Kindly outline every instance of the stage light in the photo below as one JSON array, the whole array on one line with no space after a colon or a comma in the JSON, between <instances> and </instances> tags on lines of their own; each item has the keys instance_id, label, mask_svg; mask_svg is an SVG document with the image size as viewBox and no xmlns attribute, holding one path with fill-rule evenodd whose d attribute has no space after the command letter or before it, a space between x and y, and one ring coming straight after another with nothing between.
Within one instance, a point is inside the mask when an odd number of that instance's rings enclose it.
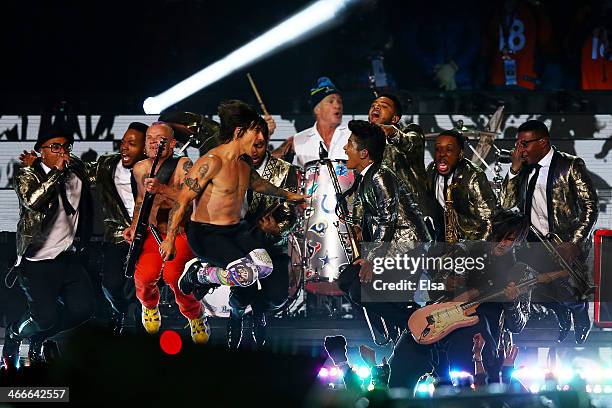
<instances>
[{"instance_id":1,"label":"stage light","mask_svg":"<svg viewBox=\"0 0 612 408\"><path fill-rule=\"evenodd\" d=\"M336 377L339 373L337 368L336 367L332 367L330 371L331 372L329 372L332 377Z\"/></svg>"},{"instance_id":2,"label":"stage light","mask_svg":"<svg viewBox=\"0 0 612 408\"><path fill-rule=\"evenodd\" d=\"M322 367L319 372L319 377L325 378L328 377L329 373L327 368L323 367Z\"/></svg>"},{"instance_id":3,"label":"stage light","mask_svg":"<svg viewBox=\"0 0 612 408\"><path fill-rule=\"evenodd\" d=\"M540 388L538 384L532 384L529 388L530 392L533 393L538 393Z\"/></svg>"},{"instance_id":4,"label":"stage light","mask_svg":"<svg viewBox=\"0 0 612 408\"><path fill-rule=\"evenodd\" d=\"M319 0L303 10L216 62L154 97L147 98L142 105L146 114L159 114L164 109L182 100L239 69L265 57L291 43L305 38L307 34L311 34L316 28L320 28L338 18L338 14L350 3L356 0Z\"/></svg>"},{"instance_id":5,"label":"stage light","mask_svg":"<svg viewBox=\"0 0 612 408\"><path fill-rule=\"evenodd\" d=\"M417 391L420 393L428 393L429 391L429 384L419 384L417 388Z\"/></svg>"},{"instance_id":6,"label":"stage light","mask_svg":"<svg viewBox=\"0 0 612 408\"><path fill-rule=\"evenodd\" d=\"M368 367L362 366L360 367L358 367L357 372L358 376L364 379L369 377L371 373L370 369Z\"/></svg>"},{"instance_id":7,"label":"stage light","mask_svg":"<svg viewBox=\"0 0 612 408\"><path fill-rule=\"evenodd\" d=\"M566 382L572 379L574 375L574 371L572 369L565 367L560 367L554 371L555 375L558 379L558 380L562 382Z\"/></svg>"},{"instance_id":8,"label":"stage light","mask_svg":"<svg viewBox=\"0 0 612 408\"><path fill-rule=\"evenodd\" d=\"M471 374L467 372L463 371L450 371L450 375L451 379L454 378L467 378L467 377L471 376Z\"/></svg>"}]
</instances>

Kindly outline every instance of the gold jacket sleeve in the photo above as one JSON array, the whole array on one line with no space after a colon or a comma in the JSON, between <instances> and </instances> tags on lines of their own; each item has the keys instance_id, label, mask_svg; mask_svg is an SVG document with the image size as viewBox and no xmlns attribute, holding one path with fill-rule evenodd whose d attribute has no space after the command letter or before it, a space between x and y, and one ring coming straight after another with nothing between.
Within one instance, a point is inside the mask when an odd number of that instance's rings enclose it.
<instances>
[{"instance_id":1,"label":"gold jacket sleeve","mask_svg":"<svg viewBox=\"0 0 612 408\"><path fill-rule=\"evenodd\" d=\"M48 204L50 200L57 196L57 193L54 186L63 173L56 169L52 169L48 174L47 180L41 183L37 175L32 167L21 167L18 171L14 185L19 200L22 205L32 211L38 211L42 210L44 206Z\"/></svg>"},{"instance_id":2,"label":"gold jacket sleeve","mask_svg":"<svg viewBox=\"0 0 612 408\"><path fill-rule=\"evenodd\" d=\"M598 197L590 177L586 169L585 162L581 159L575 159L570 168L570 188L575 189L578 206L582 209L579 217L578 227L573 233L572 243L580 245L587 239L590 234L598 216Z\"/></svg>"}]
</instances>

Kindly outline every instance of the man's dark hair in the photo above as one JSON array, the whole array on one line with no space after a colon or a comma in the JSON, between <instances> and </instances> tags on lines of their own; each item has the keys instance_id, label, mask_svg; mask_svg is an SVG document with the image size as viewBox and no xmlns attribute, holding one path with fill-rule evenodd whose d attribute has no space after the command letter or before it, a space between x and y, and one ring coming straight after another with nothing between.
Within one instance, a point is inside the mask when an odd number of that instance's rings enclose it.
<instances>
[{"instance_id":1,"label":"man's dark hair","mask_svg":"<svg viewBox=\"0 0 612 408\"><path fill-rule=\"evenodd\" d=\"M148 125L145 124L141 122L133 122L129 124L128 129L128 130L131 129L138 131L144 134L146 134L147 128L148 130Z\"/></svg>"},{"instance_id":2,"label":"man's dark hair","mask_svg":"<svg viewBox=\"0 0 612 408\"><path fill-rule=\"evenodd\" d=\"M493 217L492 224L492 234L494 242L499 242L510 234L516 234L515 242L523 241L527 235L530 223L528 218L518 211L508 210L501 210Z\"/></svg>"},{"instance_id":3,"label":"man's dark hair","mask_svg":"<svg viewBox=\"0 0 612 408\"><path fill-rule=\"evenodd\" d=\"M465 138L462 133L455 129L451 129L449 130L445 130L440 133L437 137L444 136L450 136L455 138L456 139L460 149L462 152L465 146Z\"/></svg>"},{"instance_id":4,"label":"man's dark hair","mask_svg":"<svg viewBox=\"0 0 612 408\"><path fill-rule=\"evenodd\" d=\"M518 133L528 131L532 131L536 136L549 138L549 131L545 124L538 120L529 120L520 125L518 129Z\"/></svg>"},{"instance_id":5,"label":"man's dark hair","mask_svg":"<svg viewBox=\"0 0 612 408\"><path fill-rule=\"evenodd\" d=\"M377 125L361 120L351 120L348 124L349 129L354 134L358 149L362 150L367 148L370 159L376 162L382 161L386 142L385 132Z\"/></svg>"},{"instance_id":6,"label":"man's dark hair","mask_svg":"<svg viewBox=\"0 0 612 408\"><path fill-rule=\"evenodd\" d=\"M242 128L238 137L242 137L247 130L261 128L262 133L267 140L269 136L267 122L257 113L253 107L239 100L230 100L219 103L218 112L220 119L220 127L219 140L223 143L229 143L233 138L234 132L236 128Z\"/></svg>"},{"instance_id":7,"label":"man's dark hair","mask_svg":"<svg viewBox=\"0 0 612 408\"><path fill-rule=\"evenodd\" d=\"M384 93L379 95L376 99L383 97L390 99L393 102L394 106L395 114L401 118L403 112L401 103L398 97L395 95L388 93Z\"/></svg>"}]
</instances>

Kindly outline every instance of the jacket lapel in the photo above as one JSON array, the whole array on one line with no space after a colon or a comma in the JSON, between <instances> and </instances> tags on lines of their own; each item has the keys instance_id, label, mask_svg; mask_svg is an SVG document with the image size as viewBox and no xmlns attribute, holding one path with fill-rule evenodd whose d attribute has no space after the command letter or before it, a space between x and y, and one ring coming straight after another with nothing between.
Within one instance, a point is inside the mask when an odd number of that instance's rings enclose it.
<instances>
[{"instance_id":1,"label":"jacket lapel","mask_svg":"<svg viewBox=\"0 0 612 408\"><path fill-rule=\"evenodd\" d=\"M553 148L554 152L549 169L547 180L546 190L547 212L549 231L553 231L553 202L552 198L553 196L552 192L554 184L555 184L563 171L562 157L554 147Z\"/></svg>"},{"instance_id":2,"label":"jacket lapel","mask_svg":"<svg viewBox=\"0 0 612 408\"><path fill-rule=\"evenodd\" d=\"M117 170L117 166L121 159L121 155L117 154L116 157L114 154L104 165L103 163L104 170L100 176L104 179L102 184L103 188L108 188L110 194L113 200L118 206L126 220L131 220L130 215L125 207L117 189L117 185L115 183L115 174ZM136 187L131 182L132 177L130 177L130 184L132 184L132 188Z\"/></svg>"}]
</instances>

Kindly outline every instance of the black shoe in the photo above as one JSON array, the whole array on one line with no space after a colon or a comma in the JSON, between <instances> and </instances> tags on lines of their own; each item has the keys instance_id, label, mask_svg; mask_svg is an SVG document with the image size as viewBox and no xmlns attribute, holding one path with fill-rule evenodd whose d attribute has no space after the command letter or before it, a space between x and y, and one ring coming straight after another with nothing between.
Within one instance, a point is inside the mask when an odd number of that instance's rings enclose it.
<instances>
[{"instance_id":1,"label":"black shoe","mask_svg":"<svg viewBox=\"0 0 612 408\"><path fill-rule=\"evenodd\" d=\"M228 323L227 330L228 348L231 350L237 350L240 344L242 335L242 313L237 312L232 309Z\"/></svg>"},{"instance_id":2,"label":"black shoe","mask_svg":"<svg viewBox=\"0 0 612 408\"><path fill-rule=\"evenodd\" d=\"M574 324L575 340L577 344L583 344L586 340L590 332L591 326L591 322L588 313L588 308L584 308L579 310L571 310L571 314L573 319Z\"/></svg>"},{"instance_id":3,"label":"black shoe","mask_svg":"<svg viewBox=\"0 0 612 408\"><path fill-rule=\"evenodd\" d=\"M266 328L267 324L266 319L264 313L253 313L252 322L252 333L255 340L255 344L257 348L261 348L265 345L266 339Z\"/></svg>"},{"instance_id":4,"label":"black shoe","mask_svg":"<svg viewBox=\"0 0 612 408\"><path fill-rule=\"evenodd\" d=\"M31 367L40 366L44 365L46 362L42 351L43 347L43 343L44 339L43 338L31 337L30 340L29 349L28 353L29 363Z\"/></svg>"},{"instance_id":5,"label":"black shoe","mask_svg":"<svg viewBox=\"0 0 612 408\"><path fill-rule=\"evenodd\" d=\"M339 363L348 361L347 354L346 344L346 340L344 336L340 335L338 336L326 336L324 340L324 345L327 352L329 356L333 361L335 365L338 365Z\"/></svg>"},{"instance_id":6,"label":"black shoe","mask_svg":"<svg viewBox=\"0 0 612 408\"><path fill-rule=\"evenodd\" d=\"M6 331L4 343L2 351L2 355L0 368L8 372L13 371L19 368L19 350L21 342L9 327Z\"/></svg>"},{"instance_id":7,"label":"black shoe","mask_svg":"<svg viewBox=\"0 0 612 408\"><path fill-rule=\"evenodd\" d=\"M565 306L559 303L558 303L549 308L554 312L556 316L558 321L559 329L558 341L559 343L563 342L566 338L570 330L571 326L571 317L570 310Z\"/></svg>"},{"instance_id":8,"label":"black shoe","mask_svg":"<svg viewBox=\"0 0 612 408\"><path fill-rule=\"evenodd\" d=\"M202 265L198 258L194 258L185 264L184 270L179 278L178 283L179 290L186 295L191 294L196 286L197 280L197 274L198 270L202 267Z\"/></svg>"},{"instance_id":9,"label":"black shoe","mask_svg":"<svg viewBox=\"0 0 612 408\"><path fill-rule=\"evenodd\" d=\"M195 298L199 301L203 299L206 295L210 293L222 285L209 283L210 284L203 284L199 282L196 282L196 283L193 290L193 294Z\"/></svg>"}]
</instances>

